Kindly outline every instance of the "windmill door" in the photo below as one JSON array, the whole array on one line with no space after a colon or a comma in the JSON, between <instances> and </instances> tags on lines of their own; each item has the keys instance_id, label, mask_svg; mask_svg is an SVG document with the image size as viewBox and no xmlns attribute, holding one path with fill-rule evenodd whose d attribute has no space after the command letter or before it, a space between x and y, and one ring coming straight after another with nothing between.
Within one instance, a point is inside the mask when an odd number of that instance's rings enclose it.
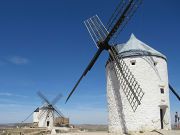
<instances>
[{"instance_id":1,"label":"windmill door","mask_svg":"<svg viewBox=\"0 0 180 135\"><path fill-rule=\"evenodd\" d=\"M164 115L164 109L160 109L160 116L161 128L162 130L164 127L163 123Z\"/></svg>"},{"instance_id":2,"label":"windmill door","mask_svg":"<svg viewBox=\"0 0 180 135\"><path fill-rule=\"evenodd\" d=\"M49 127L49 123L51 122L47 121L47 127Z\"/></svg>"}]
</instances>

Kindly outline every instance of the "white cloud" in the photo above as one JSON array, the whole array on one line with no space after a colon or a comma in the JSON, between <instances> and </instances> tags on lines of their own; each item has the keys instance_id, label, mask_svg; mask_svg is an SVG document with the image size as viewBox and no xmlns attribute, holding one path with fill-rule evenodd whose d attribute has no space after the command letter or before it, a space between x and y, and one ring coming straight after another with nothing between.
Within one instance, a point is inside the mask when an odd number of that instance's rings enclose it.
<instances>
[{"instance_id":1,"label":"white cloud","mask_svg":"<svg viewBox=\"0 0 180 135\"><path fill-rule=\"evenodd\" d=\"M12 96L12 94L10 93L0 93L0 96Z\"/></svg>"},{"instance_id":2,"label":"white cloud","mask_svg":"<svg viewBox=\"0 0 180 135\"><path fill-rule=\"evenodd\" d=\"M26 58L18 56L11 56L13 57L9 57L8 56L7 61L13 64L19 65L23 65L29 63L29 60Z\"/></svg>"},{"instance_id":3,"label":"white cloud","mask_svg":"<svg viewBox=\"0 0 180 135\"><path fill-rule=\"evenodd\" d=\"M6 92L2 92L1 91L0 96L5 96L12 97L10 96L18 97L27 98L27 96L15 94Z\"/></svg>"}]
</instances>

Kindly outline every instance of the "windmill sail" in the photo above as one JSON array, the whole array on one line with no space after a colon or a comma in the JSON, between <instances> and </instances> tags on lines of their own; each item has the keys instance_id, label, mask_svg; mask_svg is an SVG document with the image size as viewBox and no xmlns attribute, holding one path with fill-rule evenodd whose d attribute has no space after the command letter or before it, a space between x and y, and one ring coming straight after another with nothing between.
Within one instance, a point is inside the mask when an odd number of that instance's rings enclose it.
<instances>
[{"instance_id":1,"label":"windmill sail","mask_svg":"<svg viewBox=\"0 0 180 135\"><path fill-rule=\"evenodd\" d=\"M144 91L143 93L142 89L138 83L136 79L130 70L126 63L122 58L118 56L116 49L113 47L112 46L112 51L111 56L113 59L111 59L114 63L113 65L114 71L118 80L119 80L121 87L127 98L127 99L131 106L134 112L135 112L138 106L139 104L140 106L142 98L144 95ZM113 60L114 58L115 59L115 61Z\"/></svg>"},{"instance_id":2,"label":"windmill sail","mask_svg":"<svg viewBox=\"0 0 180 135\"><path fill-rule=\"evenodd\" d=\"M95 44L98 45L98 43L102 41L104 41L108 34L109 33L101 21L97 15L94 16L90 18L85 21L84 22L85 25ZM96 47L100 48L98 46Z\"/></svg>"},{"instance_id":3,"label":"windmill sail","mask_svg":"<svg viewBox=\"0 0 180 135\"><path fill-rule=\"evenodd\" d=\"M90 62L82 74L78 80L69 94L66 100L66 104L67 102L76 89L80 82L83 78L83 77L87 76L86 75L91 69L100 55L103 50L100 48L99 48Z\"/></svg>"},{"instance_id":4,"label":"windmill sail","mask_svg":"<svg viewBox=\"0 0 180 135\"><path fill-rule=\"evenodd\" d=\"M123 2L126 1L126 4L123 4L122 9L122 13L121 11L118 15L120 16L117 16L116 14L117 20L112 18L113 20L110 19L110 24L113 24L112 27L110 25L110 32L106 29L101 21L97 15L92 17L84 22L95 44L97 44L98 50L89 64L71 91L66 100L66 102L67 102L75 90L82 79L90 70L100 55L103 50L107 50L108 51L110 56L115 63L116 68L118 72L116 73L120 74L121 78L124 82L122 86L127 97L134 111L138 108L136 107L141 104L141 100L144 94L140 86L133 75L132 74L128 67L122 59L118 57L118 54L114 48L108 44L111 39L117 32L120 27L124 26L124 22L126 25L128 21L128 17L133 15L135 11L140 3L141 0L123 0ZM126 87L126 85L128 87L128 91Z\"/></svg>"},{"instance_id":5,"label":"windmill sail","mask_svg":"<svg viewBox=\"0 0 180 135\"><path fill-rule=\"evenodd\" d=\"M46 97L39 91L37 93L38 95L45 103L50 104L50 103Z\"/></svg>"},{"instance_id":6,"label":"windmill sail","mask_svg":"<svg viewBox=\"0 0 180 135\"><path fill-rule=\"evenodd\" d=\"M142 0L122 0L122 4L119 4L120 8L118 10L118 6L116 9L112 17L111 17L109 22L111 22L109 26L107 26L108 28L109 33L104 41L104 42L108 42L114 38L116 38L119 33L123 30L126 25L132 17L138 8L139 6L142 2Z\"/></svg>"},{"instance_id":7,"label":"windmill sail","mask_svg":"<svg viewBox=\"0 0 180 135\"><path fill-rule=\"evenodd\" d=\"M171 85L169 83L169 87L170 89L177 98L180 102L180 96L179 95Z\"/></svg>"},{"instance_id":8,"label":"windmill sail","mask_svg":"<svg viewBox=\"0 0 180 135\"><path fill-rule=\"evenodd\" d=\"M55 105L62 96L62 94L58 94L52 101L51 103L40 91L37 93L40 98L45 102L46 106L41 107L44 108L44 109L40 115L41 118L45 113L47 116L47 112L50 110L52 110L52 112L56 112L60 117L64 117L63 113L59 110L57 108Z\"/></svg>"}]
</instances>

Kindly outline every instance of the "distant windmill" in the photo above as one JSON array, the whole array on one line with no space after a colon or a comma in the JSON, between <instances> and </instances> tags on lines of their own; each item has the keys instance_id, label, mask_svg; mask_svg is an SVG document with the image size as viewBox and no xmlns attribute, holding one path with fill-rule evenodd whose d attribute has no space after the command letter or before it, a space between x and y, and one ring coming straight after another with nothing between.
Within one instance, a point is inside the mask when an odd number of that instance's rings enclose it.
<instances>
[{"instance_id":1,"label":"distant windmill","mask_svg":"<svg viewBox=\"0 0 180 135\"><path fill-rule=\"evenodd\" d=\"M40 98L41 98L44 103L42 107L38 109L40 111L35 111L34 115L33 113L34 119L33 121L35 121L33 122L38 121L38 127L53 127L54 125L55 113L58 116L63 118L65 116L61 113L60 109L59 111L55 105L60 99L62 96L61 94L57 95L51 103L41 92L39 92L37 93Z\"/></svg>"},{"instance_id":2,"label":"distant windmill","mask_svg":"<svg viewBox=\"0 0 180 135\"><path fill-rule=\"evenodd\" d=\"M64 117L64 115L62 113L55 105L62 97L62 94L58 94L52 101L51 103L41 92L39 92L37 93L40 98L41 98L43 102L43 106L41 107L36 108L26 119L21 122L23 123L28 119L29 119L32 114L33 116L33 125L36 127L49 127L51 128L55 126L68 126L69 124L69 119Z\"/></svg>"}]
</instances>

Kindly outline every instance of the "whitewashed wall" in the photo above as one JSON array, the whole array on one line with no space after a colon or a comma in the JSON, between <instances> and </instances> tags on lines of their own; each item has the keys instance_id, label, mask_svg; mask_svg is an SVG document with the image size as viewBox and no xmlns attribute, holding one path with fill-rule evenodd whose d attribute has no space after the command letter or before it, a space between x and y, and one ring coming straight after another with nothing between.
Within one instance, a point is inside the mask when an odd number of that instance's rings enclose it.
<instances>
[{"instance_id":1,"label":"whitewashed wall","mask_svg":"<svg viewBox=\"0 0 180 135\"><path fill-rule=\"evenodd\" d=\"M33 123L37 123L39 120L38 121L38 116L39 112L34 112L33 115Z\"/></svg>"},{"instance_id":2,"label":"whitewashed wall","mask_svg":"<svg viewBox=\"0 0 180 135\"><path fill-rule=\"evenodd\" d=\"M107 96L109 116L109 132L120 133L136 131L141 131L157 129L161 129L160 118L160 105L167 105L166 112L164 118L164 129L171 129L169 97L168 79L167 64L164 59L157 57L152 58L157 62L156 69L152 68L153 66L148 62L147 57L132 57L130 58L125 58L126 65L127 64L137 80L145 94L142 100L142 103L137 109L134 113L124 93L119 84L119 83L112 68L112 63L108 63L106 67L107 81ZM160 88L163 87L165 91L164 95L160 93ZM135 60L136 64L132 66L130 60Z\"/></svg>"},{"instance_id":3,"label":"whitewashed wall","mask_svg":"<svg viewBox=\"0 0 180 135\"><path fill-rule=\"evenodd\" d=\"M48 112L49 111L45 111L45 112L46 113L41 112L45 110L42 110L40 109L38 118L39 120L38 127L47 127L47 121L51 122L49 124L50 129L52 126L53 128L53 121L54 123L53 118L53 110L50 114L49 112L49 117L46 117ZM44 115L41 115L42 114Z\"/></svg>"}]
</instances>

